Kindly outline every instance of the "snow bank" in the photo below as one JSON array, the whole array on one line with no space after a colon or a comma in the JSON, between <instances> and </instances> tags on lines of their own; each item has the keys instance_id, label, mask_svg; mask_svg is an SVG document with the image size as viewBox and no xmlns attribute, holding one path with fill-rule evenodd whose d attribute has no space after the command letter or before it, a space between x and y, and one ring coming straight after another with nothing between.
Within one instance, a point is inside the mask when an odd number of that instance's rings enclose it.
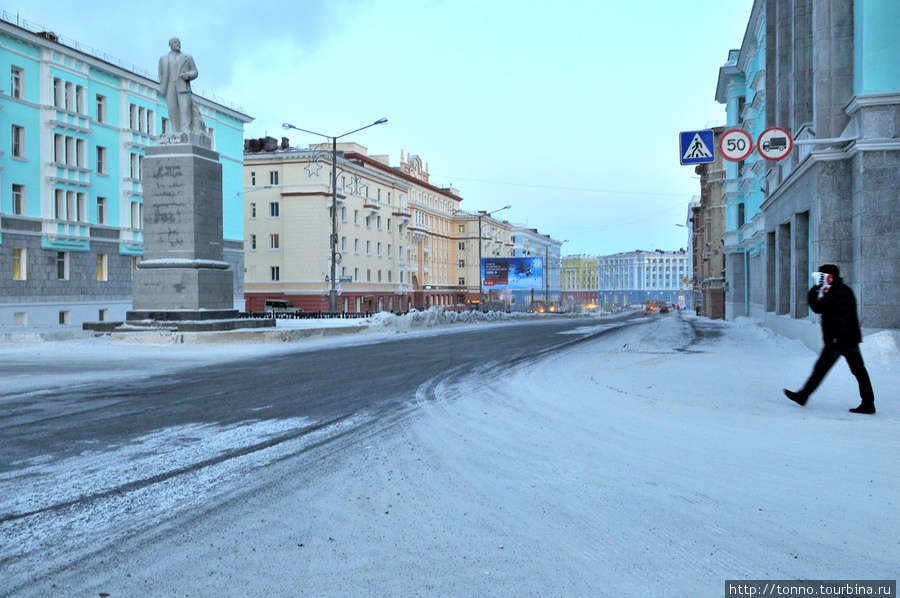
<instances>
[{"instance_id":1,"label":"snow bank","mask_svg":"<svg viewBox=\"0 0 900 598\"><path fill-rule=\"evenodd\" d=\"M861 346L861 350L867 363L875 363L888 365L900 363L900 332L894 331L883 331L865 337Z\"/></svg>"},{"instance_id":2,"label":"snow bank","mask_svg":"<svg viewBox=\"0 0 900 598\"><path fill-rule=\"evenodd\" d=\"M517 313L465 311L461 312L447 311L440 307L436 306L424 311L413 310L403 315L397 315L386 312L382 312L367 318L366 322L373 326L378 326L390 329L404 330L426 328L433 328L459 324L495 323L524 317L528 314Z\"/></svg>"}]
</instances>

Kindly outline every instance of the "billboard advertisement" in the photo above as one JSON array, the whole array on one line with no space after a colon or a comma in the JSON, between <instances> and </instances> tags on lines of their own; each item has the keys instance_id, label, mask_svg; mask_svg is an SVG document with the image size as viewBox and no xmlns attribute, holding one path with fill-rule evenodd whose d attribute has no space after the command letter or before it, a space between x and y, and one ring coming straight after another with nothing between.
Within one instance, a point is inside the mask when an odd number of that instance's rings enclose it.
<instances>
[{"instance_id":1,"label":"billboard advertisement","mask_svg":"<svg viewBox=\"0 0 900 598\"><path fill-rule=\"evenodd\" d=\"M523 258L483 258L481 265L482 286L486 289L541 289L543 285L543 258L537 257L525 257Z\"/></svg>"}]
</instances>

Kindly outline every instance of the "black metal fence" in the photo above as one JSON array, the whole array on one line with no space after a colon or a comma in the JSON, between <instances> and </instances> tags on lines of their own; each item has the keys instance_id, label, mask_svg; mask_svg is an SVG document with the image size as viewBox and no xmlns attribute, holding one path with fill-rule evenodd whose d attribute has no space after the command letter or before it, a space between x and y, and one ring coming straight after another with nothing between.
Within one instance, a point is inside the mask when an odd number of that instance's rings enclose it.
<instances>
[{"instance_id":1,"label":"black metal fence","mask_svg":"<svg viewBox=\"0 0 900 598\"><path fill-rule=\"evenodd\" d=\"M251 319L249 318L260 319L330 319L336 318L343 319L359 319L366 318L381 312L341 312L337 313L325 312L303 312L295 314L287 313L259 312L240 312L240 318ZM407 314L408 312L394 311L396 312L388 312L398 316Z\"/></svg>"}]
</instances>

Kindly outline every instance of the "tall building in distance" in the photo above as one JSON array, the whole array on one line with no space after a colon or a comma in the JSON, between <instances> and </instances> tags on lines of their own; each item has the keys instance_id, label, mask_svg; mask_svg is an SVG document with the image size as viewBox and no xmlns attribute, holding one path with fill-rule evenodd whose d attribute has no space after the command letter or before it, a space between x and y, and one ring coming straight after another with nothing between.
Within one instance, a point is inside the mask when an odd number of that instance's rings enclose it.
<instances>
[{"instance_id":1,"label":"tall building in distance","mask_svg":"<svg viewBox=\"0 0 900 598\"><path fill-rule=\"evenodd\" d=\"M691 283L690 279L692 270L691 257L685 250L673 251L654 250L650 251L636 251L598 257L599 287L598 298L600 307L606 309L641 304L650 299L664 300L674 305L685 306L687 298L686 291Z\"/></svg>"},{"instance_id":2,"label":"tall building in distance","mask_svg":"<svg viewBox=\"0 0 900 598\"><path fill-rule=\"evenodd\" d=\"M22 21L20 26L0 19L0 72L7 78L0 81L0 325L75 325L86 321L123 320L132 303L132 272L143 253L143 189L141 171L145 151L168 126L165 100L157 96L158 83L146 70L113 61L103 54ZM242 146L244 125L253 120L238 109L195 95L194 100L209 130L223 167L224 254L234 271L235 308L243 308Z\"/></svg>"},{"instance_id":3,"label":"tall building in distance","mask_svg":"<svg viewBox=\"0 0 900 598\"><path fill-rule=\"evenodd\" d=\"M900 35L900 3L875 0L804 0L791 3L755 0L740 48L731 51L719 72L716 99L726 106L727 126L744 128L756 139L763 130L779 126L794 139L792 152L779 161L763 160L756 151L745 161L726 164L724 185L726 277L725 317L748 315L761 318L770 328L814 346L821 342L816 316L811 314L805 299L811 273L824 263L836 264L857 297L860 322L864 329L900 328L900 209L896 181L900 179Z\"/></svg>"}]
</instances>

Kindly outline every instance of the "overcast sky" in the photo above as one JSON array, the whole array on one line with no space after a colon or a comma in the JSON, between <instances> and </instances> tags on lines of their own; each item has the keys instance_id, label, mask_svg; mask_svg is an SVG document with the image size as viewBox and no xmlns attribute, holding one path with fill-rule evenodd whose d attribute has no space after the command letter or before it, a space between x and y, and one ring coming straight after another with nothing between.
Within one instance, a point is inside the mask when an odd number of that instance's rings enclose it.
<instances>
[{"instance_id":1,"label":"overcast sky","mask_svg":"<svg viewBox=\"0 0 900 598\"><path fill-rule=\"evenodd\" d=\"M246 127L246 137L287 136L295 146L318 142L318 138L281 128L284 121L327 135L340 135L385 117L390 122L346 138L366 146L371 154L387 154L396 166L402 152L417 154L428 164L433 184L458 188L469 211L513 207L497 215L567 242L562 253L608 254L639 249L676 249L687 246L686 216L688 202L700 191L692 167L679 165L678 133L725 124L724 108L714 100L719 67L726 61L729 49L740 47L753 0L290 0L195 0L191 2L124 2L120 0L91 0L90 6L69 0L22 0L2 7L10 18L21 18L153 73L170 37L181 37L183 51L193 56L200 74L193 86L242 107L255 121Z\"/></svg>"}]
</instances>

